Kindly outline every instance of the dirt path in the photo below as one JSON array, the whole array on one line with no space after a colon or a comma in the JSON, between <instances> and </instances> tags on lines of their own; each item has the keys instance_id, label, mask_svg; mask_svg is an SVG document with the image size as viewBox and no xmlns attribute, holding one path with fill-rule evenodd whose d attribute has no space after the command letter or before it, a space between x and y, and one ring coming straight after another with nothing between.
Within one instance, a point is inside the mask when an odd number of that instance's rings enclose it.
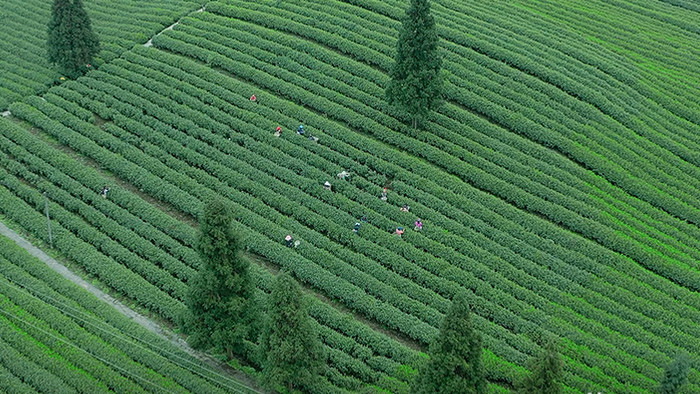
<instances>
[{"instance_id":1,"label":"dirt path","mask_svg":"<svg viewBox=\"0 0 700 394\"><path fill-rule=\"evenodd\" d=\"M153 37L155 37L161 34L166 31L171 30L178 24L180 23L180 19L173 24L167 27L158 33ZM153 38L151 38L142 46L146 47L150 47L153 45L152 42ZM204 6L197 10L192 13L195 13L202 12L205 10L206 6L205 4ZM190 14L186 15L187 16Z\"/></svg>"},{"instance_id":2,"label":"dirt path","mask_svg":"<svg viewBox=\"0 0 700 394\"><path fill-rule=\"evenodd\" d=\"M127 317L148 330L167 340L180 349L200 360L204 361L217 370L226 370L228 377L231 378L232 370L205 354L194 350L182 339L172 332L164 328L155 322L133 310L119 301L102 291L72 272L59 262L54 259L32 244L13 230L9 228L4 224L0 222L0 234L9 238L32 255L42 261L65 278L83 288ZM247 392L256 393L262 393L252 387L248 379L244 376L236 376L236 381L246 387ZM243 375L239 371L236 375Z\"/></svg>"}]
</instances>

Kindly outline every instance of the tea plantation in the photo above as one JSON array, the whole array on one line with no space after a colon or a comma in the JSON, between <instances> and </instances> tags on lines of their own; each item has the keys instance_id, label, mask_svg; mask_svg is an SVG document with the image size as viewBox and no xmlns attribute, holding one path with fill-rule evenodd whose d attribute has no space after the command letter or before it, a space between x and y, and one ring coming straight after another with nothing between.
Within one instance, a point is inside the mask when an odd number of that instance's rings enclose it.
<instances>
[{"instance_id":1,"label":"tea plantation","mask_svg":"<svg viewBox=\"0 0 700 394\"><path fill-rule=\"evenodd\" d=\"M432 1L446 76L445 103L419 131L397 119L384 99L405 1L392 0L223 0L207 2L203 12L190 2L171 2L159 19L144 11L143 20L126 16L127 8L98 13L99 1L85 1L101 39L125 49L105 50L104 62L81 78L60 83L38 96L31 95L53 75L46 64L38 70L11 58L0 61L3 71L36 76L32 81L0 76L11 115L0 120L0 214L48 243L43 194L49 199L55 249L115 292L172 322L183 310L187 286L201 264L194 248L202 202L214 194L229 199L248 252L265 264L253 264L253 274L261 297L268 293L276 270L284 267L307 287L310 312L328 355L325 390L406 392L456 292L467 291L475 326L482 335L489 391L506 393L526 372L526 360L539 352L543 338L560 338L566 392L646 393L655 390L666 366L681 351L695 356L684 393L700 392L700 83L700 6L689 0L598 0ZM117 26L126 18L145 35L174 15L182 17L174 28L153 37L152 46ZM18 30L34 37L42 26L25 26L0 34L24 41ZM297 249L284 247L287 233L302 241ZM300 123L317 141L295 134ZM351 229L362 215L368 218L356 235ZM422 231L411 230L417 217L425 223ZM98 195L104 185L111 187L108 199ZM408 230L400 237L391 233L401 225ZM28 308L13 301L2 309ZM342 170L351 173L345 181L336 177Z\"/></svg>"},{"instance_id":2,"label":"tea plantation","mask_svg":"<svg viewBox=\"0 0 700 394\"><path fill-rule=\"evenodd\" d=\"M165 388L168 392L251 393L246 387L214 370L126 318L81 288L69 282L5 237L0 237L0 289L0 329L2 336L0 343L0 387L5 392L19 393L44 392L162 392Z\"/></svg>"}]
</instances>

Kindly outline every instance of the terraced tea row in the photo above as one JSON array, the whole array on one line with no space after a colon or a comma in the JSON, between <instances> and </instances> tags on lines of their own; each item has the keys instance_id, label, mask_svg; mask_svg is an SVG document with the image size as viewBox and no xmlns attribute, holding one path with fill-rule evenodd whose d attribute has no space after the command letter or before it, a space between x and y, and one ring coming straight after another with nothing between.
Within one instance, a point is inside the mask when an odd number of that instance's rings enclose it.
<instances>
[{"instance_id":1,"label":"terraced tea row","mask_svg":"<svg viewBox=\"0 0 700 394\"><path fill-rule=\"evenodd\" d=\"M253 18L256 23L270 26L270 21L274 19L276 28L283 30L293 29L295 34L299 33L304 36L308 36L305 32L316 30L320 30L314 26L322 13L312 13L308 9L314 7L313 2L304 2L303 7L296 7L291 4L285 4L285 8L292 8L295 12L282 11L277 8L271 9L257 3L253 5L248 4L248 2L229 2L239 7L243 7L244 9L251 8L254 10L260 10L260 12L252 12L250 11L242 12L235 17L247 19ZM512 54L517 58L516 54L525 54L530 52L523 49L518 49L518 46L522 47L523 41L518 41L516 47L515 41L507 36L513 34L499 34L494 37L491 33L493 26L487 23L479 21L478 23L489 33L484 34L480 33L475 33L470 30L470 34L479 34L479 37L487 38L492 41L495 40L500 44L502 40L504 44L497 47L492 45L494 51L503 47L516 52ZM471 41L465 41L462 34L457 34L458 31L465 28L464 26L460 27L453 23L448 22L443 24L450 27L444 29L447 30L445 37L449 41L454 41L458 44L472 46L476 48L480 48L479 44L486 44L487 41L479 40L475 42ZM590 85L591 79L589 70L584 67L574 67L578 64L569 64L570 62L563 62L557 57L551 54L551 49L550 52L551 61L555 61L567 68L555 68L545 75L552 74L555 70L566 71L571 68L570 72L575 72L574 78L579 76L582 81L587 80ZM337 8L326 7L326 9L323 13L332 20L337 23L333 24L333 29L330 33L337 36L341 36L343 24L347 25L351 23L354 15L350 12L342 14L342 19L333 19L334 14L338 14ZM387 31L387 25L392 25L397 26L397 21L383 20L381 26L371 26L371 28L357 28L356 31L367 31L376 36L375 31ZM390 64L393 47L390 45L382 45L386 61L382 61L381 64ZM221 12L226 14L226 9L230 10L230 7L222 6L221 3L213 3L211 10L215 12ZM340 51L348 52L341 47L349 48L353 47L343 43L326 43L332 46L337 47ZM283 16L278 20L274 18L265 19L268 21L260 19L261 15L273 14L277 13ZM321 39L325 42L329 34L316 34L311 38L316 40ZM513 64L513 59L503 58L504 55L498 54L496 55L509 64ZM394 9L394 14L399 15L402 11L402 4ZM362 20L366 19L368 14L370 14L369 19L376 18L375 14L367 13L362 15ZM539 44L531 50L537 49L546 49L550 47ZM303 25L299 23L290 23L289 19L304 21ZM385 42L391 39L391 32L388 37L376 40ZM616 104L627 105L623 100L615 99ZM328 24L323 24L320 28L327 29ZM579 84L580 89L586 89L586 86ZM524 42L533 41L525 37ZM569 102L576 103L576 101L571 101L571 97L569 97ZM369 25L369 23L363 23L363 27ZM460 15L460 20L464 20L463 15ZM362 39L362 44L369 40ZM529 61L528 65L537 64ZM580 92L576 93L572 92L571 94L580 95ZM354 36L350 35L350 40L354 39ZM362 2L365 3L372 4L372 2ZM541 83L539 89L543 88ZM320 8L317 4L315 8ZM366 56L362 55L363 60ZM360 19L355 16L354 19ZM531 109L537 109L536 106ZM619 82L616 86L620 86ZM353 52L352 55L357 55ZM567 74L566 77L570 78ZM615 92L616 90L610 90ZM590 71L595 72L595 70Z\"/></svg>"},{"instance_id":2,"label":"terraced tea row","mask_svg":"<svg viewBox=\"0 0 700 394\"><path fill-rule=\"evenodd\" d=\"M676 124L676 132L697 141L697 135L688 132L688 128L697 127L687 120L697 118L697 111L684 111L682 103L674 102L669 105L669 89L679 94L676 98L688 101L692 96L686 88L694 89L691 84L670 80L661 81L657 72L649 72L643 65L640 69L612 50L602 46L591 36L582 36L569 32L557 18L577 8L573 0L570 7L566 4L556 3L556 7L544 6L544 2L532 3L522 6L527 11L511 15L512 3L497 2L486 5L473 2L468 3L444 1L434 5L445 17L460 22L452 25L471 33L464 38L449 36L449 41L466 42L478 50L489 49L488 54L557 86L562 88L574 97L586 100L606 111L613 111L615 107L598 105L603 102L592 98L607 96L612 104L635 109L634 117L620 118L628 123L638 117L650 117L664 124ZM684 54L692 51L693 35L676 33L675 38L653 43L655 52L667 55ZM396 20L400 17L402 4L396 3L392 6L372 1L360 1L359 5L372 11L364 13L362 17L376 18L378 12ZM567 78L573 77L584 87L606 86L612 89L598 89L583 96L581 89L571 91L572 85L564 85L561 78L552 79L555 75L554 70L567 70ZM614 24L596 30L596 34L608 36L611 41L619 40L619 36L628 34L629 28L621 28ZM519 63L519 59L535 56L543 50L551 55L535 61ZM579 16L574 23L585 26L583 32L590 32L591 27L586 17ZM513 53L517 53L524 57L509 57L498 53L504 47ZM539 65L557 62L557 67L552 70ZM601 12L611 12L609 5L599 1L594 7L607 6L607 10ZM634 132L639 132L650 125L638 124ZM647 8L655 7L659 2L645 1ZM654 23L639 25L641 29L654 28ZM609 114L618 119L623 113L618 110ZM557 17L544 19L542 10ZM473 41L472 34L489 40ZM669 112L679 111L683 111L679 116L669 116ZM653 100L640 100L639 92ZM654 133L646 133L644 137L654 139ZM633 95L626 99L619 95L623 93ZM655 81L652 90L646 83L651 81ZM506 45L517 40L521 45ZM623 3L618 3L612 8L618 8ZM662 109L655 101L664 104ZM501 44L494 47L491 42ZM673 30L666 27L666 32ZM684 148L676 145L675 149ZM650 129L659 132L664 130Z\"/></svg>"},{"instance_id":3,"label":"terraced tea row","mask_svg":"<svg viewBox=\"0 0 700 394\"><path fill-rule=\"evenodd\" d=\"M240 25L241 31L229 29L221 31L223 29L218 29L221 33L227 37L234 37L237 41L248 40L253 42L258 45L271 46L275 46L278 48L284 48L279 45L273 44L271 42L258 40L257 37L262 36L270 37L275 43L288 41L291 42L286 36L277 34L273 31L259 28L253 25L245 24ZM441 135L447 135L449 140L454 141L464 140L464 138L446 129L442 129L438 130L433 130L433 132L439 131ZM503 164L503 158L497 163L514 172L519 172L523 174L527 174L527 170L523 167L515 167L512 163L509 167L507 161ZM321 70L327 72L314 63L312 57L311 59L307 58L295 60L299 63L314 68L314 70ZM493 156L499 156L490 149L488 150L483 150L483 147L481 152L477 151L476 153L482 153L482 157L487 158L492 161L499 158ZM576 190L571 188L558 189L563 193L572 194L579 199L585 200L587 196L585 195L576 195ZM302 57L297 53L290 54L291 51L278 50L271 55L295 57ZM521 154L518 151L512 150L502 157L512 157L514 156L526 160L528 156ZM216 25L207 24L207 25L200 27L204 30L210 31L216 29ZM542 184L550 185L555 181L550 178L544 178L544 181L541 181ZM450 124L445 121L443 123L455 130L459 126L453 122ZM569 175L569 179L572 179L578 183L576 186L580 186L582 181L577 178L574 178ZM313 50L313 47L308 45L303 47L303 51L308 51ZM441 141L439 146L445 150L445 144L449 144L449 142ZM480 146L469 146L470 151L478 150ZM337 71L334 76L333 73L329 73L329 77L339 78ZM579 167L573 166L569 166L575 171L580 169ZM246 53L250 53L253 49L246 47ZM686 248L689 252L694 253L694 248ZM642 216L642 219L649 221L649 216ZM522 142L518 145L515 146L523 150ZM250 31L255 34L242 33L243 31ZM674 240L667 236L664 237L672 242ZM377 92L377 87L375 85L373 94ZM620 195L619 190L615 189L611 189L614 191L618 191L617 195ZM459 157L460 153L458 151L454 153ZM227 25L233 24L235 22L227 22ZM526 164L532 165L532 160ZM676 229L669 230L667 226L666 231L672 231ZM608 197L608 201L615 201ZM338 70L333 67L332 71ZM601 195L607 197L606 193ZM674 232L677 234L680 232L676 231ZM450 153L454 152L453 148ZM576 174L579 175L580 171Z\"/></svg>"},{"instance_id":4,"label":"terraced tea row","mask_svg":"<svg viewBox=\"0 0 700 394\"><path fill-rule=\"evenodd\" d=\"M563 222L568 228L597 240L624 252L659 273L662 269L665 275L687 284L693 288L694 285L685 280L688 272L680 267L674 267L678 262L659 256L657 252L652 250L647 253L648 248L642 248L635 246L636 242L627 242L617 234L610 233L609 229L596 223L582 221L581 214L558 210L557 206L546 202L542 204L542 199L533 200L532 196L524 195L517 190L495 182L499 188L495 189L494 182L474 175L473 169L467 170L455 162L454 156L449 156L441 151L430 152L430 160L436 163L436 155L442 160L437 162L442 167L464 178L468 179L484 189L489 190L521 207L525 207L546 215L556 222ZM276 71L283 67L275 64L268 65L260 61L253 61L247 56L232 48L229 40L224 46L211 44L211 40L216 41L215 35L210 33L199 39L191 38L192 34L180 34L176 31L160 37L154 44L164 46L172 50L181 52L187 48L189 56L218 60L215 54L205 55L206 51L201 49L215 46L225 58L221 58L221 62L228 63L226 68L230 70L239 69L230 62L242 61L252 66L257 70L265 70L273 76L279 78L284 78L306 89L333 100L337 100L343 105L359 111L366 107L362 104L356 105L352 100L346 99L329 89L327 90L314 83L309 83L302 80L295 74L300 70L304 70L304 65L286 66L288 72ZM383 140L426 157L425 145L419 144L420 148L415 148L416 145L402 135L387 130L387 135ZM176 36L181 40L196 43L196 46L186 46L180 43L175 43L168 41L170 36ZM376 134L382 128L375 124L356 126ZM269 23L263 21L262 13L258 13L255 23ZM606 224L610 221L604 216L593 216ZM330 80L326 83L334 89L338 86L337 82ZM217 7L218 2L209 7L215 11L221 11ZM330 111L330 115L344 117L336 111ZM278 25L274 18L268 18L270 24ZM282 94L289 96L290 90L280 90ZM542 198L547 199L553 198L548 194L542 194ZM672 250L665 253L673 255L673 259L677 259ZM237 17L245 16L245 12L238 12ZM689 264L694 264L696 260L688 258ZM590 213L583 212L584 217L591 217ZM245 76L250 79L255 70ZM625 229L626 233L633 234L636 232ZM366 114L377 117L377 112ZM334 38L332 42L338 42L343 40ZM318 80L318 76L313 76L313 81ZM298 24L301 30L306 27ZM395 123L389 126L397 127ZM323 44L330 45L330 41ZM313 37L319 36L316 32ZM318 111L326 111L324 108ZM184 25L182 29L188 28ZM615 216L614 210L611 214Z\"/></svg>"},{"instance_id":5,"label":"terraced tea row","mask_svg":"<svg viewBox=\"0 0 700 394\"><path fill-rule=\"evenodd\" d=\"M145 107L142 105L146 105L146 103L138 102L138 104L137 108L148 108L147 112L148 111L157 111L157 109L156 108L152 108L149 106ZM104 87L110 91L115 91L113 86L109 87ZM138 118L135 113L131 113L130 116ZM125 81L120 81L120 85L125 85ZM154 97L149 97L149 101L150 100L156 99L155 95ZM152 83L150 83L149 86L159 86ZM80 93L87 95L87 91L84 91ZM163 118L163 115L156 116L160 119ZM162 107L166 104L158 102ZM185 129L181 126L178 126L178 129ZM111 104L112 107L116 107L116 104ZM168 92L168 95L172 95L172 92ZM52 98L49 96L47 96L47 100L48 99ZM170 146L169 149L173 149L173 146ZM178 110L183 110L185 109L178 108ZM141 135L143 136L147 135L142 133ZM55 90L59 92L60 89ZM197 160L202 160L199 158L197 158ZM213 168L209 170L212 172ZM92 82L93 86L96 86ZM163 96L165 96L164 92L163 94L162 92ZM107 114L103 115L107 117ZM218 127L219 130L222 127ZM121 135L125 137L125 134ZM184 169L184 166L180 168ZM127 96L123 95L121 95L125 97ZM422 258L428 258L426 257L428 256L424 257ZM190 129L193 127L189 127ZM172 105L172 102L171 104L168 105ZM176 112L180 113L179 111ZM352 220L352 218L349 219ZM269 135L268 138L269 140ZM159 157L161 156L160 154ZM284 177L287 178L289 177ZM302 216L304 215L299 215Z\"/></svg>"},{"instance_id":6,"label":"terraced tea row","mask_svg":"<svg viewBox=\"0 0 700 394\"><path fill-rule=\"evenodd\" d=\"M46 33L51 11L51 1L24 0L22 1L10 1L3 4L0 32L0 49L4 54L0 64L0 111L4 111L13 101L44 91L61 77L46 60ZM94 63L101 64L114 58L135 44L144 43L151 37L173 23L182 16L201 7L201 4L187 0L179 0L166 2L122 0L116 1L100 1L85 2L86 10L91 18L93 27L101 42L101 51Z\"/></svg>"},{"instance_id":7,"label":"terraced tea row","mask_svg":"<svg viewBox=\"0 0 700 394\"><path fill-rule=\"evenodd\" d=\"M31 256L7 238L0 236L0 330L2 337L0 360L4 374L1 384L9 392L49 391L54 392L90 392L95 393L119 391L140 392L200 392L204 391L213 393L234 392L242 393L253 392L244 385L224 376L132 322L85 291L61 277L42 262Z\"/></svg>"},{"instance_id":8,"label":"terraced tea row","mask_svg":"<svg viewBox=\"0 0 700 394\"><path fill-rule=\"evenodd\" d=\"M14 116L150 196L196 218L202 200L213 193L230 199L248 248L355 311L424 345L431 341L455 292L468 289L477 327L484 335L489 380L511 385L522 375L524 360L537 352L539 338L562 337L568 391L646 392L655 386L671 356L682 350L698 354L700 243L696 128L682 115L695 105L677 82L688 76L659 77L672 92L667 100L636 79L653 80L650 73L624 61L620 54L590 42L576 43L576 33L562 31L549 19L537 35L531 13L508 20L502 4L485 5L440 1L434 7L444 45L448 77L447 104L433 117L425 133L414 134L392 117L382 100L403 2L358 1L332 3L299 0L276 4L231 0L209 3L206 12L194 14L152 41L159 50L136 47L83 78L11 107ZM107 181L64 155L54 157L52 148L4 121L0 125L0 193L13 205L1 209L42 238L41 192L46 192L63 237L58 247L118 291L171 320L180 313L187 282L198 266L191 231L117 185L104 200L96 193ZM331 358L325 375L332 385L355 390L370 383L395 392L408 389L406 369L416 365L416 353L371 331L366 325L345 319L317 300L313 310ZM426 223L423 231L391 236L392 229L410 224L417 215ZM287 132L301 123L320 140L313 142ZM348 181L333 181L333 193L320 186L344 169L353 173ZM271 274L256 266L257 286L268 291ZM280 241L289 233L303 241L297 250L284 248ZM690 373L689 393L700 388L698 369ZM349 229L364 214L370 219L355 236ZM682 17L673 14L664 20L687 30ZM377 198L382 187L391 186L387 203ZM285 130L279 139L271 133L279 125ZM253 92L259 97L257 105L247 99ZM660 17L655 7L645 17ZM410 204L410 214L397 209ZM687 34L670 29L679 39Z\"/></svg>"},{"instance_id":9,"label":"terraced tea row","mask_svg":"<svg viewBox=\"0 0 700 394\"><path fill-rule=\"evenodd\" d=\"M78 205L91 206L120 223L122 233L130 233L130 228L142 233L142 239L158 244L170 243L171 259L177 256L195 266L199 263L192 258L192 250L185 246L194 239L194 230L186 231L177 222L126 191L113 188L107 201L90 190L106 182L92 171L84 169L79 163L62 155L55 155L52 148L36 141L32 135L3 121L7 136L54 163L70 173L71 177L64 175L61 170L47 163L6 139L2 138L3 151L9 153L12 161L3 160L3 166L23 180L39 188L35 191L19 182L3 169L3 184L32 205L41 198L40 191L81 216L74 216L52 203L50 210L53 219L71 228L88 243L82 242L61 229L52 228L56 247L108 284L146 307L172 320L184 308L179 299L169 301L156 277L148 277L154 285L145 282L124 266L115 263L113 259L119 260L119 249L104 247L105 241L90 234L108 238L108 226L77 224L89 220L91 209L74 209ZM365 382L377 384L392 390L405 391L405 383L391 379L386 374L394 375L400 372L401 363L413 364L415 360L413 353L358 323L354 323L319 301L313 299L312 315L324 326L319 326L325 343L329 346L332 367L326 372L334 383L353 389L359 389ZM6 191L2 196L13 203L14 209L3 207L7 216L22 222L30 222L33 216L36 221L28 229L46 239L45 228L42 224L40 212L33 212L22 200L18 200ZM255 273L258 285L269 292L272 276L259 267ZM161 277L173 278L161 271L158 256L151 256L150 269L161 273ZM134 213L140 213L140 218L129 214L123 207ZM89 181L85 187L74 179ZM166 236L166 232L180 238L176 240ZM128 245L133 248L135 236ZM90 243L101 250L95 250Z\"/></svg>"}]
</instances>

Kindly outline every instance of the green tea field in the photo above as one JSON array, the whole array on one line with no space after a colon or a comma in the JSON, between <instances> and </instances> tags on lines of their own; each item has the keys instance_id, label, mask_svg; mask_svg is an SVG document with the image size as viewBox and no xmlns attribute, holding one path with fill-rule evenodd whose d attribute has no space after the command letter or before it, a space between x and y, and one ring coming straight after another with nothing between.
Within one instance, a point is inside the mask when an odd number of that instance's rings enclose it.
<instances>
[{"instance_id":1,"label":"green tea field","mask_svg":"<svg viewBox=\"0 0 700 394\"><path fill-rule=\"evenodd\" d=\"M0 12L0 50L4 53L0 63L0 111L6 110L9 104L26 96L46 91L51 84L60 81L61 74L53 69L46 59L46 32L51 10L51 2L38 0L12 1L3 2ZM158 32L175 22L180 16L201 6L194 1L180 0L157 1L108 0L85 2L96 32L101 40L102 51L95 61L95 66L114 58L137 43L143 43Z\"/></svg>"},{"instance_id":2,"label":"green tea field","mask_svg":"<svg viewBox=\"0 0 700 394\"><path fill-rule=\"evenodd\" d=\"M167 392L248 393L244 386L205 366L182 351L130 321L79 287L68 282L7 238L0 236L0 289L0 329L2 336L0 343L0 387L3 392L21 393L44 392L86 392L95 393L118 392L158 392L166 387Z\"/></svg>"},{"instance_id":3,"label":"green tea field","mask_svg":"<svg viewBox=\"0 0 700 394\"><path fill-rule=\"evenodd\" d=\"M311 315L329 358L320 392L406 392L456 293L466 291L473 312L472 321L482 336L489 392L508 392L526 372L526 360L539 352L543 338L560 339L565 392L648 393L656 389L666 367L679 352L689 353L695 362L682 393L700 393L700 40L700 5L692 0L592 0L432 0L446 78L444 103L418 131L398 119L384 98L406 0L221 0L207 2L203 11L191 1L144 2L84 0L104 47L100 63L83 77L43 88L57 77L40 54L47 7L27 22L0 26L0 48L14 54L0 61L0 106L11 113L0 119L0 216L48 245L44 200L48 197L55 251L119 295L171 323L184 311L188 284L201 264L194 248L202 202L217 194L230 202L248 254L256 258L251 271L263 299L279 269L285 268L305 286ZM31 331L0 315L1 342L0 372L17 377L7 358L20 354L70 387L78 372L36 353L42 331ZM37 317L32 307L59 316L52 303L39 304L5 277L30 275L2 262L0 307L67 335L88 335L68 321ZM178 381L157 362L108 341L101 352L133 365L134 374L154 373L175 391L212 392L200 385L222 386L192 378ZM96 389L112 378L120 384L140 385L112 370L84 366ZM11 0L0 15L21 11L24 2ZM15 45L32 46L33 60L23 59ZM284 247L287 233L302 241L298 248ZM294 133L301 123L318 141ZM354 235L352 226L364 215L368 222ZM412 229L417 217L424 223L422 231ZM401 238L391 233L400 226L407 228ZM109 199L98 195L109 184Z\"/></svg>"}]
</instances>

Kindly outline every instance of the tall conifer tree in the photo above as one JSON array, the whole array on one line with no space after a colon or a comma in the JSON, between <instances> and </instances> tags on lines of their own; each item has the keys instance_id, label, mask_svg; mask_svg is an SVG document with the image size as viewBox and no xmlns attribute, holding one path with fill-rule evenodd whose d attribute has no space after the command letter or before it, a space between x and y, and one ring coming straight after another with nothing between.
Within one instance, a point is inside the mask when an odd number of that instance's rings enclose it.
<instances>
[{"instance_id":1,"label":"tall conifer tree","mask_svg":"<svg viewBox=\"0 0 700 394\"><path fill-rule=\"evenodd\" d=\"M229 205L222 199L216 198L205 204L200 220L200 233L196 246L202 262L198 275L193 279L186 302L189 312L183 320L183 331L191 336L187 339L193 347L203 349L213 348L217 351L225 353L231 358L235 355L246 356L245 340L255 340L256 331L254 325L257 316L253 296L253 285L249 273L250 261L241 255L241 241L232 228L233 217Z\"/></svg>"},{"instance_id":2,"label":"tall conifer tree","mask_svg":"<svg viewBox=\"0 0 700 394\"><path fill-rule=\"evenodd\" d=\"M517 394L560 394L563 390L563 386L562 382L563 376L563 363L556 346L556 342L550 340L538 356L530 360L529 364L530 372L517 387Z\"/></svg>"},{"instance_id":3,"label":"tall conifer tree","mask_svg":"<svg viewBox=\"0 0 700 394\"><path fill-rule=\"evenodd\" d=\"M289 274L283 271L277 276L269 301L268 317L261 341L261 349L263 353L263 374L266 384L272 389L284 387L287 391L298 390L310 392L320 375L324 362L321 344L316 331L312 325L308 312L307 307L303 301L301 287Z\"/></svg>"},{"instance_id":4,"label":"tall conifer tree","mask_svg":"<svg viewBox=\"0 0 700 394\"><path fill-rule=\"evenodd\" d=\"M412 388L413 393L438 394L450 394L454 393L471 394L480 394L485 393L487 388L484 369L481 358L482 349L481 335L473 329L470 317L470 309L465 294L458 294L454 299L450 310L444 319L438 336L431 344L429 350L430 359L422 369Z\"/></svg>"},{"instance_id":5,"label":"tall conifer tree","mask_svg":"<svg viewBox=\"0 0 700 394\"><path fill-rule=\"evenodd\" d=\"M49 62L59 65L65 64L71 56L71 9L72 5L71 0L54 0L52 7L52 12L48 27L47 53Z\"/></svg>"},{"instance_id":6,"label":"tall conifer tree","mask_svg":"<svg viewBox=\"0 0 700 394\"><path fill-rule=\"evenodd\" d=\"M439 38L437 33L434 19L431 13L429 0L411 0L410 5L403 19L399 33L395 63L390 73L391 80L386 92L388 102L401 110L413 124L414 129L423 123L430 111L434 110L441 102L443 79L441 75L442 58L439 52Z\"/></svg>"},{"instance_id":7,"label":"tall conifer tree","mask_svg":"<svg viewBox=\"0 0 700 394\"><path fill-rule=\"evenodd\" d=\"M687 375L691 365L691 360L686 354L680 354L669 364L665 370L663 379L658 389L659 394L674 394L678 393L687 380Z\"/></svg>"},{"instance_id":8,"label":"tall conifer tree","mask_svg":"<svg viewBox=\"0 0 700 394\"><path fill-rule=\"evenodd\" d=\"M87 65L91 63L93 58L99 51L99 41L92 29L90 20L84 9L82 0L54 0L51 19L48 28L47 53L49 62L56 64L67 76L77 77L87 70Z\"/></svg>"}]
</instances>

